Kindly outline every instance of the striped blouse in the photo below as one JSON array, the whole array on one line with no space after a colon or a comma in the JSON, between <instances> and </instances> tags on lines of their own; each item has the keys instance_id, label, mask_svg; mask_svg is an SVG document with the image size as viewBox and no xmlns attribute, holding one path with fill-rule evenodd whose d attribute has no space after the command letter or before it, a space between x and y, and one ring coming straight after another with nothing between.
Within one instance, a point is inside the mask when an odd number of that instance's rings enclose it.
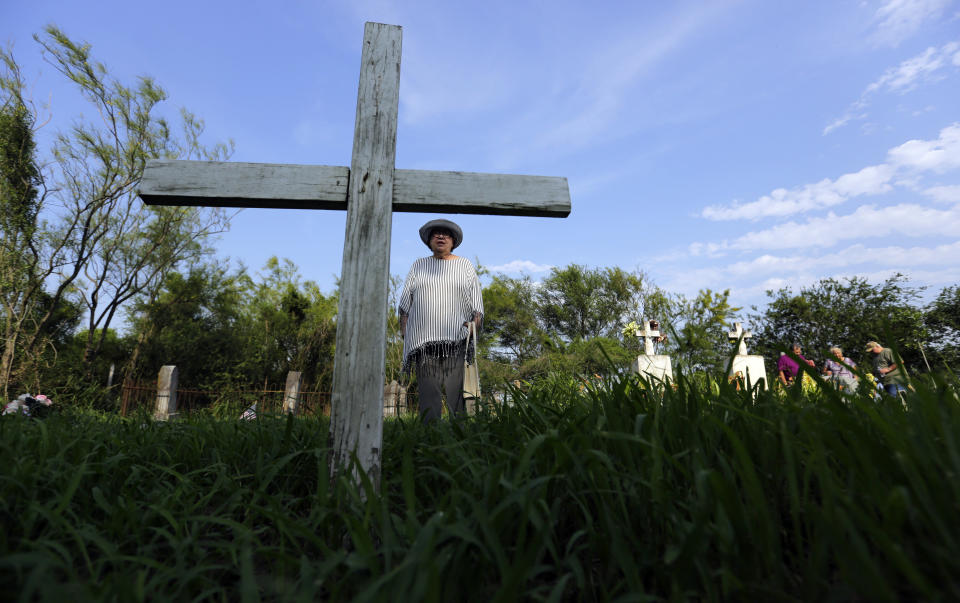
<instances>
[{"instance_id":1,"label":"striped blouse","mask_svg":"<svg viewBox=\"0 0 960 603\"><path fill-rule=\"evenodd\" d=\"M405 369L409 369L411 363L427 344L442 344L431 348L441 355L452 353L453 347L467 337L467 328L463 323L483 314L482 290L475 269L470 261L462 257L444 260L430 256L416 260L410 270L401 293L398 310L401 317L407 316L403 356Z\"/></svg>"}]
</instances>

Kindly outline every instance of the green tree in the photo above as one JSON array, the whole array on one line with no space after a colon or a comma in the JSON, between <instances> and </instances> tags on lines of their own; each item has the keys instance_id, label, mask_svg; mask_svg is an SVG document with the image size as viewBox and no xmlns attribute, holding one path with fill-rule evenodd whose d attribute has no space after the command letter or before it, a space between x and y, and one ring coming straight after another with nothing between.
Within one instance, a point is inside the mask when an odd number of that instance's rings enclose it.
<instances>
[{"instance_id":1,"label":"green tree","mask_svg":"<svg viewBox=\"0 0 960 603\"><path fill-rule=\"evenodd\" d=\"M244 356L248 351L242 330L244 310L243 305L250 282L243 270L232 272L224 264L206 263L193 266L187 273L172 272L166 275L161 288L151 297L139 296L128 312L131 329L127 338L132 349L123 373L133 379L154 379L161 365L175 363L179 368L181 381L199 389L210 388L246 379L240 372Z\"/></svg>"},{"instance_id":2,"label":"green tree","mask_svg":"<svg viewBox=\"0 0 960 603\"><path fill-rule=\"evenodd\" d=\"M516 279L497 274L484 290L485 324L484 359L480 367L485 382L495 384L520 379L533 379L553 373L606 374L612 370L625 370L642 345L635 337L624 337L621 330L629 321L655 317L665 324L672 320L675 313L671 297L648 281L642 272L628 272L618 268L589 269L575 264L561 269L556 267L543 282L536 284L528 277Z\"/></svg>"},{"instance_id":3,"label":"green tree","mask_svg":"<svg viewBox=\"0 0 960 603\"><path fill-rule=\"evenodd\" d=\"M314 281L302 281L297 268L292 262L272 257L267 263L252 297L248 298L247 320L248 350L255 352L247 356L247 373L258 373L269 382L281 382L288 370L302 371L304 382L318 389L329 390L331 386L336 327L335 321L338 299L336 295L325 296Z\"/></svg>"},{"instance_id":4,"label":"green tree","mask_svg":"<svg viewBox=\"0 0 960 603\"><path fill-rule=\"evenodd\" d=\"M897 274L878 284L872 284L865 278L857 277L841 280L823 279L795 294L788 288L766 292L771 301L764 311L750 315L754 324L754 347L772 363L794 341L805 347L805 356L819 362L826 358L829 347L837 345L856 362L869 361L862 348L868 340L880 341L885 347L897 347L909 369L920 369L923 363L918 343L927 339L922 310L916 306L921 289L909 286L907 276Z\"/></svg>"},{"instance_id":5,"label":"green tree","mask_svg":"<svg viewBox=\"0 0 960 603\"><path fill-rule=\"evenodd\" d=\"M605 336L617 338L623 326L631 320L641 319L647 307L647 298L650 291L645 282L645 277L641 272L631 273L618 268L589 269L583 266L574 264L562 269L554 268L537 290L537 302L539 318L547 331L567 341Z\"/></svg>"},{"instance_id":6,"label":"green tree","mask_svg":"<svg viewBox=\"0 0 960 603\"><path fill-rule=\"evenodd\" d=\"M933 352L933 357L928 359L932 364L936 364L935 369L946 365L956 372L960 363L960 286L951 286L943 289L934 301L925 308L924 322L929 332L929 340L933 348L926 353Z\"/></svg>"},{"instance_id":7,"label":"green tree","mask_svg":"<svg viewBox=\"0 0 960 603\"><path fill-rule=\"evenodd\" d=\"M27 321L35 318L32 313L22 311L23 293L39 285L33 251L37 244L35 237L38 211L41 205L42 173L36 161L36 152L33 134L34 116L27 106L23 94L24 85L19 68L9 52L0 53L5 75L0 80L0 90L3 94L3 101L0 107L0 292L0 317L3 321L5 343L0 360L0 383L4 400L8 397L8 387L14 367L14 354L20 343L20 335Z\"/></svg>"},{"instance_id":8,"label":"green tree","mask_svg":"<svg viewBox=\"0 0 960 603\"><path fill-rule=\"evenodd\" d=\"M543 349L545 334L538 316L537 294L535 286L529 277L517 279L495 274L491 283L483 288L484 318L484 327L487 355L492 359L497 359L519 365L540 355Z\"/></svg>"},{"instance_id":9,"label":"green tree","mask_svg":"<svg viewBox=\"0 0 960 603\"><path fill-rule=\"evenodd\" d=\"M77 120L69 131L59 133L51 150L50 174L44 178L54 184L51 196L40 195L35 214L48 218L39 224L24 260L33 268L32 280L13 294L4 289L7 322L18 326L5 345L4 358L13 358L14 350L34 350L44 347L43 335L64 303L79 300L85 310L87 339L81 361L89 373L121 307L136 295L159 286L162 275L208 252L204 240L227 227L227 216L221 209L177 207L146 207L137 198L136 189L148 158L194 157L224 158L230 149L222 144L209 151L198 143L204 124L186 111L182 112L183 134L174 136L167 121L157 115L157 106L167 97L150 78L141 78L135 86L128 86L109 76L107 68L91 59L89 44L77 44L52 25L36 38L50 64L77 87L99 117L99 122ZM11 54L0 51L4 66L4 90L22 89ZM5 388L13 369L5 368L0 377ZM49 196L57 203L44 205ZM51 301L45 306L41 302L47 296Z\"/></svg>"},{"instance_id":10,"label":"green tree","mask_svg":"<svg viewBox=\"0 0 960 603\"><path fill-rule=\"evenodd\" d=\"M162 365L174 363L179 367L181 382L198 389L214 389L227 386L282 385L288 370L301 371L308 387L326 390L331 386L337 295L324 295L313 281L302 281L296 267L290 261L271 258L255 280L243 269L231 272L222 264L197 265L187 274L169 273L160 293L151 299L141 298L132 310L133 366L129 372L139 378L152 378Z\"/></svg>"},{"instance_id":11,"label":"green tree","mask_svg":"<svg viewBox=\"0 0 960 603\"><path fill-rule=\"evenodd\" d=\"M677 340L668 348L678 364L688 370L722 370L731 352L731 347L726 333L728 328L741 308L732 306L729 301L730 289L718 293L705 288L699 292L696 298L690 300L683 298L678 302L679 310L676 322L681 326L675 330Z\"/></svg>"},{"instance_id":12,"label":"green tree","mask_svg":"<svg viewBox=\"0 0 960 603\"><path fill-rule=\"evenodd\" d=\"M402 378L403 348L403 339L400 332L400 322L397 308L399 304L399 298L404 280L398 275L391 275L389 301L387 317L387 329L386 338L387 344L386 353L385 379L388 383L394 380L398 381Z\"/></svg>"}]
</instances>

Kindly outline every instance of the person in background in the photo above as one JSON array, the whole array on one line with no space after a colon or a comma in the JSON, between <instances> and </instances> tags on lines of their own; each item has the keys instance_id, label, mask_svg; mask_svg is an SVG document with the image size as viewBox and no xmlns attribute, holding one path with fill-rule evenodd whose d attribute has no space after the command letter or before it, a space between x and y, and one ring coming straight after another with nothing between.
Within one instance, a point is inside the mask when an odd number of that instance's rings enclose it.
<instances>
[{"instance_id":1,"label":"person in background","mask_svg":"<svg viewBox=\"0 0 960 603\"><path fill-rule=\"evenodd\" d=\"M872 354L874 371L880 379L885 392L894 397L907 389L907 378L902 366L898 364L890 348L885 348L875 341L869 341L865 347L865 351Z\"/></svg>"},{"instance_id":2,"label":"person in background","mask_svg":"<svg viewBox=\"0 0 960 603\"><path fill-rule=\"evenodd\" d=\"M858 384L857 377L852 370L856 368L856 364L849 358L843 356L843 350L837 346L830 348L830 352L836 358L826 360L824 364L824 373L838 389L851 393L857 392Z\"/></svg>"},{"instance_id":3,"label":"person in background","mask_svg":"<svg viewBox=\"0 0 960 603\"><path fill-rule=\"evenodd\" d=\"M778 360L777 367L779 380L785 386L793 384L797 378L799 371L799 363L786 354L782 354ZM804 362L810 366L815 366L814 362L805 358L802 354L801 344L797 343L793 343L791 347L792 352L800 361Z\"/></svg>"},{"instance_id":4,"label":"person in background","mask_svg":"<svg viewBox=\"0 0 960 603\"><path fill-rule=\"evenodd\" d=\"M419 230L421 240L430 248L432 255L415 260L403 286L398 308L401 332L404 341L403 371L416 371L421 416L428 422L438 419L441 415L443 392L451 416L465 411L463 386L468 324L472 320L479 330L483 314L482 290L474 267L468 259L453 255L452 251L462 243L463 235L461 228L451 220L439 219L427 222Z\"/></svg>"}]
</instances>

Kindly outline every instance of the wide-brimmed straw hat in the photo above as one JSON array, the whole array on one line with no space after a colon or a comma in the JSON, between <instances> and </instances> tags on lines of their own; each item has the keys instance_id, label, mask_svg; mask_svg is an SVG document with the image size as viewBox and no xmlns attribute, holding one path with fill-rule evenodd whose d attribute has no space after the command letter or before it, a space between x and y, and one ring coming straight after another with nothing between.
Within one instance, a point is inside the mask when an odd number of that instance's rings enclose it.
<instances>
[{"instance_id":1,"label":"wide-brimmed straw hat","mask_svg":"<svg viewBox=\"0 0 960 603\"><path fill-rule=\"evenodd\" d=\"M879 343L875 341L869 341L865 346L865 352L871 352L874 348L879 347L881 347Z\"/></svg>"},{"instance_id":2,"label":"wide-brimmed straw hat","mask_svg":"<svg viewBox=\"0 0 960 603\"><path fill-rule=\"evenodd\" d=\"M428 222L421 226L419 232L421 240L429 247L430 238L433 230L441 228L449 230L453 236L453 250L462 243L463 235L461 228L455 223L449 220L443 219L436 219Z\"/></svg>"}]
</instances>

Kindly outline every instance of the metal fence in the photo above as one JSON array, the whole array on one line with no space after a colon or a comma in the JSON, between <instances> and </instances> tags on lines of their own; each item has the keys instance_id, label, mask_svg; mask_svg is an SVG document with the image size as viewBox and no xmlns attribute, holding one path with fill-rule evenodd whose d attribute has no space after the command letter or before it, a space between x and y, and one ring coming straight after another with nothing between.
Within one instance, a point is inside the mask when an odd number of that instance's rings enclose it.
<instances>
[{"instance_id":1,"label":"metal fence","mask_svg":"<svg viewBox=\"0 0 960 603\"><path fill-rule=\"evenodd\" d=\"M255 403L258 414L280 414L283 410L285 390L281 389L198 390L185 388L177 388L177 413L189 413L204 409L238 415ZM124 383L122 390L121 403L121 415L126 416L141 408L153 412L157 398L157 382ZM330 415L331 392L325 391L300 391L298 399L297 415ZM403 395L385 396L384 403L385 416L395 416L417 409L416 394L404 392Z\"/></svg>"}]
</instances>

